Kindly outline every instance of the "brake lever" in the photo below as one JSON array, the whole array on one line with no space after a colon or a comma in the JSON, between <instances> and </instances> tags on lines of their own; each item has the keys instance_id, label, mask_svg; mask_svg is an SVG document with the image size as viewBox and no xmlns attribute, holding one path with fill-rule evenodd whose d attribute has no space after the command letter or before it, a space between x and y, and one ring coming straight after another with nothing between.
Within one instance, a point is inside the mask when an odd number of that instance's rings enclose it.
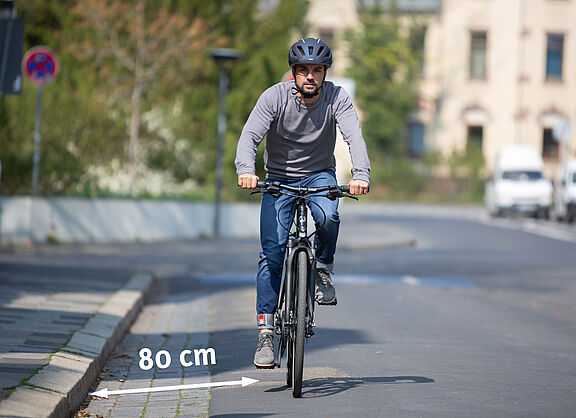
<instances>
[{"instance_id":1,"label":"brake lever","mask_svg":"<svg viewBox=\"0 0 576 418\"><path fill-rule=\"evenodd\" d=\"M353 195L343 192L339 190L333 190L335 191L331 191L324 195L317 195L320 196L326 197L330 200L335 200L342 197L346 197L359 201L359 198Z\"/></svg>"},{"instance_id":2,"label":"brake lever","mask_svg":"<svg viewBox=\"0 0 576 418\"><path fill-rule=\"evenodd\" d=\"M261 193L263 193L263 190L254 190L250 192L250 195Z\"/></svg>"},{"instance_id":3,"label":"brake lever","mask_svg":"<svg viewBox=\"0 0 576 418\"><path fill-rule=\"evenodd\" d=\"M347 197L353 199L357 201L359 201L359 198L353 195L348 194L344 193L342 195L343 197Z\"/></svg>"}]
</instances>

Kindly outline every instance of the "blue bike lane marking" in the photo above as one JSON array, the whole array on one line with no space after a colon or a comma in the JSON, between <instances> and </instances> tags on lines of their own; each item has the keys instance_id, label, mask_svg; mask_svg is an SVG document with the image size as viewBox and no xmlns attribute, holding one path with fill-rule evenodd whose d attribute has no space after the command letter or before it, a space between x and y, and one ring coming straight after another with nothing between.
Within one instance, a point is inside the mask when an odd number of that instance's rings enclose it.
<instances>
[{"instance_id":1,"label":"blue bike lane marking","mask_svg":"<svg viewBox=\"0 0 576 418\"><path fill-rule=\"evenodd\" d=\"M347 274L341 275L336 274L334 280L335 284L341 283L345 284L364 283L378 283L401 284L409 286L463 288L471 288L475 287L474 283L465 278L455 277L440 277L418 276L407 275L401 276L388 275L368 274L351 275ZM200 278L206 283L223 283L238 284L255 283L255 276L247 274L223 274L221 275L205 275Z\"/></svg>"}]
</instances>

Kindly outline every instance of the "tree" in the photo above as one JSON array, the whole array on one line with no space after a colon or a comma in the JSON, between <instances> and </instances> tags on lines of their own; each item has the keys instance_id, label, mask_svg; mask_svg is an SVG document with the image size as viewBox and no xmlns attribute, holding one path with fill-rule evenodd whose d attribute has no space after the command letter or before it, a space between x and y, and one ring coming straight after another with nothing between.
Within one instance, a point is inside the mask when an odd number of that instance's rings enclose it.
<instances>
[{"instance_id":1,"label":"tree","mask_svg":"<svg viewBox=\"0 0 576 418\"><path fill-rule=\"evenodd\" d=\"M73 17L69 13L70 8L75 4L74 0L47 1L43 0L33 0L19 3L18 14L25 22L24 50L40 45L48 45L60 56L62 70L55 80L44 87L43 104L41 161L39 190L41 194L64 194L83 180L85 160L95 163L107 161L121 150L119 141L123 134L118 128L118 124L109 118L101 116L108 113L101 103L93 99L92 71L79 63L77 59L67 51L68 39L77 39L79 35L72 30ZM3 163L2 192L10 195L31 193L34 116L36 87L24 79L22 95L16 96L4 96L0 103L0 159Z\"/></svg>"},{"instance_id":2,"label":"tree","mask_svg":"<svg viewBox=\"0 0 576 418\"><path fill-rule=\"evenodd\" d=\"M280 0L275 7L265 12L260 11L256 2L244 2L245 6L251 8L242 16L235 16L237 30L228 33L234 47L244 52L245 58L233 66L231 77L231 91L229 97L229 108L235 110L229 114L229 133L226 140L224 177L227 184L236 185L236 178L234 162L237 142L243 127L258 98L265 89L278 82L290 68L288 64L288 50L291 44L300 38L307 36L307 29L304 22L308 7L308 0ZM247 194L236 186L225 189L225 195L229 198L246 198ZM256 169L263 179L263 145L258 151Z\"/></svg>"},{"instance_id":3,"label":"tree","mask_svg":"<svg viewBox=\"0 0 576 418\"><path fill-rule=\"evenodd\" d=\"M357 99L364 115L363 130L367 139L374 149L386 154L398 156L403 153L402 136L407 114L412 110L417 95L415 76L418 72L419 56L420 51L412 47L410 37L403 35L403 28L398 17L394 13L379 6L361 8L360 16L362 25L360 31L348 33L351 39L351 61L354 66L350 74L357 82Z\"/></svg>"},{"instance_id":4,"label":"tree","mask_svg":"<svg viewBox=\"0 0 576 418\"><path fill-rule=\"evenodd\" d=\"M218 69L206 52L207 48L228 47L244 52L244 59L232 66L228 111L228 128L225 151L226 198L236 198L233 161L238 137L248 115L262 91L279 80L288 67L286 60L287 49L294 40L306 34L303 22L308 0L278 0L266 9L260 7L262 2L242 0L31 0L19 3L19 16L25 20L25 49L46 44L59 54L62 70L58 78L44 89L44 100L40 194L104 195L109 196L126 195L128 190L127 157L131 153L138 167L134 196L152 196L209 197L213 182L218 94ZM3 163L2 191L9 194L29 194L32 175L32 157L35 87L25 80L22 96L3 97L0 106L0 158ZM147 187L153 179L155 187Z\"/></svg>"},{"instance_id":5,"label":"tree","mask_svg":"<svg viewBox=\"0 0 576 418\"><path fill-rule=\"evenodd\" d=\"M85 57L100 62L99 73L108 78L109 83L108 88L117 87L111 91L114 99L123 105L127 100L125 89L130 89L128 111L130 115L129 130L130 194L133 187L139 150L139 144L143 96L157 87L159 78L166 82L174 81L184 72L193 71L199 60L194 58L204 51L211 40L201 19L189 20L181 14L168 13L166 9L156 9L154 13L147 12L144 0L129 1L109 0L81 0L74 9L74 13L81 17L86 25L95 30L97 41L85 41L76 51Z\"/></svg>"}]
</instances>

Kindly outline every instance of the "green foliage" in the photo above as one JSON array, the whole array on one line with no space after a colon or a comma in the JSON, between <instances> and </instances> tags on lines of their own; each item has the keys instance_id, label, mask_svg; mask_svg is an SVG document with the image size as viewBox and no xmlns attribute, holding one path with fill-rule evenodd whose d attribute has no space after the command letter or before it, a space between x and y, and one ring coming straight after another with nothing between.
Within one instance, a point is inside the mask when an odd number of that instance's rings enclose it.
<instances>
[{"instance_id":1,"label":"green foliage","mask_svg":"<svg viewBox=\"0 0 576 418\"><path fill-rule=\"evenodd\" d=\"M244 52L244 59L233 66L231 77L231 89L228 102L229 116L228 122L229 134L226 139L224 161L225 170L224 175L224 184L231 185L236 185L236 177L234 163L237 140L248 117L258 98L265 89L280 81L281 77L290 69L287 61L288 49L294 41L290 34L295 33L294 37L298 38L306 32L302 23L307 11L308 0L281 0L276 9L260 15L256 13L256 2L252 2L252 20L249 24L241 25L242 32L233 35L232 46ZM245 198L246 193L235 187L225 187L225 195L228 199ZM264 177L263 162L263 147L260 147L256 160L257 174L262 178Z\"/></svg>"},{"instance_id":2,"label":"green foliage","mask_svg":"<svg viewBox=\"0 0 576 418\"><path fill-rule=\"evenodd\" d=\"M482 172L484 164L481 150L471 149L463 153L454 152L448 159L430 151L418 160L412 160L406 156L405 131L408 115L416 106L418 92L417 87L422 68L423 54L423 44L426 28L415 16L400 16L395 13L394 1L390 2L390 7L379 6L379 2L359 2L361 29L347 32L347 38L351 39L349 76L355 78L357 100L361 111L363 133L369 149L372 163L372 189L371 198L438 201L478 201L482 198L483 186ZM448 166L449 175L438 175Z\"/></svg>"},{"instance_id":3,"label":"green foliage","mask_svg":"<svg viewBox=\"0 0 576 418\"><path fill-rule=\"evenodd\" d=\"M473 147L463 152L453 151L448 160L448 164L450 172L450 178L454 181L455 194L460 200L467 201L481 201L483 196L485 180L483 173L485 165L485 160L481 149Z\"/></svg>"},{"instance_id":4,"label":"green foliage","mask_svg":"<svg viewBox=\"0 0 576 418\"><path fill-rule=\"evenodd\" d=\"M363 132L370 148L376 153L398 156L403 155L403 132L407 114L412 108L416 99L415 76L418 72L418 50L411 46L410 38L402 35L402 28L398 19L393 15L385 14L377 7L364 9L361 14L361 29L357 32L349 32L348 36L351 40L351 66L349 75L355 79L357 86L357 98L364 117L363 124Z\"/></svg>"},{"instance_id":5,"label":"green foliage","mask_svg":"<svg viewBox=\"0 0 576 418\"><path fill-rule=\"evenodd\" d=\"M218 95L218 68L206 52L210 47L235 47L244 53L244 59L232 65L228 112L228 130L225 146L225 189L230 199L236 196L234 160L237 139L248 115L262 91L279 80L287 68L286 57L293 33L303 33L302 23L307 9L307 0L281 0L275 9L260 12L259 2L244 0L145 0L145 7L148 23L164 15L201 23L202 33L209 41L190 50L183 50L178 59L166 63L146 88L141 103L140 139L142 183L165 181L175 187L158 191L147 184L135 192L136 196L165 195L210 198L213 191ZM125 194L121 181L127 169L130 88L133 83L129 73L116 58L103 53L109 47L85 17L76 12L81 0L29 0L19 3L18 14L25 22L25 50L38 45L47 45L59 54L62 71L58 78L44 87L40 194L66 194L90 196L121 196ZM25 80L22 95L3 97L0 103L0 158L3 164L2 185L4 194L28 194L31 188L34 118L36 88ZM102 0L110 9L134 6L138 0ZM161 27L149 29L149 40L154 41L156 32L167 28Z\"/></svg>"},{"instance_id":6,"label":"green foliage","mask_svg":"<svg viewBox=\"0 0 576 418\"><path fill-rule=\"evenodd\" d=\"M418 171L412 161L407 158L400 157L398 158L390 157L378 161L378 163L373 166L371 177L378 180L373 182L381 187L375 191L377 195L384 195L388 198L392 197L395 199L412 199L418 194L424 191L428 183L428 179L423 173Z\"/></svg>"},{"instance_id":7,"label":"green foliage","mask_svg":"<svg viewBox=\"0 0 576 418\"><path fill-rule=\"evenodd\" d=\"M50 2L37 0L19 3L19 14L25 21L25 50L38 45L46 45L58 52L62 70L57 79L43 88L42 117L42 137L39 193L64 194L72 184L76 184L83 173L83 160L93 162L106 161L119 150L118 143L123 134L115 122L102 117L104 110L101 104L91 97L92 84L89 70L79 68L76 58L67 52L62 34L71 26L72 19L68 11L72 1ZM36 101L36 87L25 80L21 96L4 96L0 105L0 159L3 163L2 190L4 194L28 194L31 190L33 142Z\"/></svg>"},{"instance_id":8,"label":"green foliage","mask_svg":"<svg viewBox=\"0 0 576 418\"><path fill-rule=\"evenodd\" d=\"M369 197L373 199L432 202L439 203L478 203L482 201L485 181L484 174L484 161L482 153L477 151L469 151L461 152L455 151L445 156L435 152L428 152L419 160L414 160L404 157L390 157L379 160L373 166L372 178L377 180L373 181L373 188Z\"/></svg>"}]
</instances>

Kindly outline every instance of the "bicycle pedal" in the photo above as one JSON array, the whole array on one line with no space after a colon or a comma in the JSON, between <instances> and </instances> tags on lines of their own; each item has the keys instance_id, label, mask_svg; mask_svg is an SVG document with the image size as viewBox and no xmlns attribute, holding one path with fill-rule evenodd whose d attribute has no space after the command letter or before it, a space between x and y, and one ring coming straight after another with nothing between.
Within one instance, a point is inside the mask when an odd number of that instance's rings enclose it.
<instances>
[{"instance_id":1,"label":"bicycle pedal","mask_svg":"<svg viewBox=\"0 0 576 418\"><path fill-rule=\"evenodd\" d=\"M329 302L322 302L318 301L316 302L320 305L327 306L336 306L337 304L337 298L335 298L335 299Z\"/></svg>"},{"instance_id":2,"label":"bicycle pedal","mask_svg":"<svg viewBox=\"0 0 576 418\"><path fill-rule=\"evenodd\" d=\"M276 364L270 365L271 366L266 366L256 365L255 363L255 367L258 369L274 369L276 366Z\"/></svg>"}]
</instances>

